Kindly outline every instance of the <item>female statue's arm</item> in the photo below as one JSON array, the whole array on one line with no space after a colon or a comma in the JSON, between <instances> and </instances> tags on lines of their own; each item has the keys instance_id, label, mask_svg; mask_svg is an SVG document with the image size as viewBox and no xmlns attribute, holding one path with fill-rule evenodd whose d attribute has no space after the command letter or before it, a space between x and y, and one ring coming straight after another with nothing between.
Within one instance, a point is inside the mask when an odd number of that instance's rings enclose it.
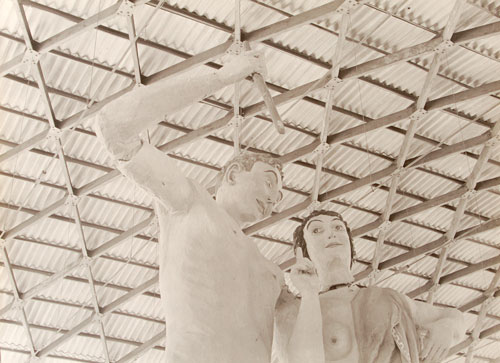
<instances>
[{"instance_id":1,"label":"female statue's arm","mask_svg":"<svg viewBox=\"0 0 500 363\"><path fill-rule=\"evenodd\" d=\"M420 358L430 362L435 361L440 361L446 357L450 348L460 342L465 338L466 326L463 313L456 309L450 308L440 308L427 303L412 300L408 299L411 303L414 318L416 324L421 331L425 332L423 339L423 346L421 347Z\"/></svg>"},{"instance_id":2,"label":"female statue's arm","mask_svg":"<svg viewBox=\"0 0 500 363\"><path fill-rule=\"evenodd\" d=\"M290 275L291 281L301 294L301 301L297 317L286 350L289 363L300 363L304 362L317 363L325 363L325 351L323 341L322 315L320 306L319 293L320 288L319 281L312 262L308 259L303 258L302 251L299 247L297 250L297 263L292 267Z\"/></svg>"}]
</instances>

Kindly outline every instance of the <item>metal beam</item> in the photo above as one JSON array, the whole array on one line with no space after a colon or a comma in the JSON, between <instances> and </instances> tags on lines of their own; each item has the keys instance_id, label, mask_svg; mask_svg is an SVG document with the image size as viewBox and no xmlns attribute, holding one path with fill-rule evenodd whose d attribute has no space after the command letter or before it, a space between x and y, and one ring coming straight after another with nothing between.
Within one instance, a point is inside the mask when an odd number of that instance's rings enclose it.
<instances>
[{"instance_id":1,"label":"metal beam","mask_svg":"<svg viewBox=\"0 0 500 363\"><path fill-rule=\"evenodd\" d=\"M189 69L196 65L204 63L224 53L230 45L232 41L229 41L190 58L148 78L148 81L144 80L146 84L162 79L184 70ZM463 41L469 41L472 35L479 37L496 34L500 32L500 22L496 23L490 24L485 28L481 27L480 31L475 31L475 28L460 33L456 40L452 40L459 43ZM84 116L87 117L95 113L95 112L113 99L131 90L134 87L130 86L124 90L119 92L112 97L106 99L97 104L90 110L86 110ZM78 114L65 121L61 124L61 128L65 128L73 126L75 122L80 122L84 120L83 115ZM408 52L412 54L413 58L431 51L435 48L430 46L427 50L419 49L418 46L408 48ZM379 59L380 66L386 66L385 56ZM280 31L282 25L276 27L276 31ZM254 40L251 35L253 33L249 33L249 39ZM361 67L362 65L351 67L354 69ZM406 57L399 56L402 61ZM311 20L303 19L306 22ZM272 28L267 27L267 31ZM393 59L392 62L399 61ZM323 85L319 85L321 88ZM228 119L226 123L230 120Z\"/></svg>"},{"instance_id":2,"label":"metal beam","mask_svg":"<svg viewBox=\"0 0 500 363\"><path fill-rule=\"evenodd\" d=\"M414 298L432 289L436 284L439 286L449 283L458 279L484 269L495 266L495 265L500 263L500 255L499 255L477 263L476 263L464 268L444 276L441 276L437 282L432 279L425 284L407 293L408 297Z\"/></svg>"},{"instance_id":3,"label":"metal beam","mask_svg":"<svg viewBox=\"0 0 500 363\"><path fill-rule=\"evenodd\" d=\"M261 41L283 32L288 31L308 23L322 18L335 11L345 0L336 0L310 10L287 19L268 25L246 34L242 40L247 41ZM214 59L222 55L232 44L232 40L229 40L224 43L209 49L194 56L145 78L143 84L149 84L165 78L188 70L194 67Z\"/></svg>"},{"instance_id":4,"label":"metal beam","mask_svg":"<svg viewBox=\"0 0 500 363\"><path fill-rule=\"evenodd\" d=\"M405 218L428 209L438 206L455 199L461 196L466 191L465 187L461 187L455 191L450 192L438 197L427 200L424 198L404 192L399 192L404 196L412 198L423 202L415 206L397 212L391 215L391 221L405 220ZM96 195L90 195L90 197L99 199L125 206L135 208L152 213L152 209L137 205ZM381 222L378 218L376 221L355 229L351 232L354 237L368 233L371 229L376 228ZM500 184L500 177L487 180L478 183L476 189L478 192L487 190ZM24 177L17 176L0 171L0 175L4 175L10 177L34 183L34 180ZM352 205L349 207L377 216L381 215L379 213ZM285 190L307 196L308 194L304 192L286 187ZM64 188L53 184L42 182L42 185L58 189L64 189ZM475 214L467 213L472 216L487 221L488 218ZM356 180L356 178L346 175L341 174L338 176L352 180ZM332 202L343 206L349 206L349 204L338 201L332 200ZM300 162L300 165L313 169L315 166ZM101 226L91 224L87 224L88 227L101 229ZM413 222L409 224L419 227L425 227L417 223ZM99 253L95 250L91 250L88 255L94 256L94 253ZM455 211L455 207L447 206L447 209ZM189 160L179 158L183 161L189 162ZM26 211L29 213L36 213L36 211ZM263 238L265 237L257 235L256 238ZM210 167L203 163L202 167ZM381 189L386 190L387 188L381 186ZM114 244L110 240L107 244ZM333 171L326 170L324 171L332 173ZM282 241L276 241L280 243L286 243ZM252 149L250 151L261 151ZM438 234L441 231L435 230ZM117 230L112 232L120 233ZM147 237L140 237L147 240Z\"/></svg>"},{"instance_id":5,"label":"metal beam","mask_svg":"<svg viewBox=\"0 0 500 363\"><path fill-rule=\"evenodd\" d=\"M464 193L463 188L459 188L456 192L452 192L428 201L400 212L398 212L391 216L391 220L402 220L405 214L414 214L435 206L440 203L451 200L463 194ZM498 178L493 178L493 179L479 183L477 189L478 190L486 190L498 184ZM353 231L354 235L358 235L368 227L370 226L368 225ZM45 212L46 214L50 214L57 208L50 208L50 211ZM377 220L376 222L371 224L372 228L376 228L378 224ZM122 233L122 231L108 229L105 229L117 233ZM468 141L460 144L470 147ZM370 179L363 179L360 183L364 184ZM36 211L31 211L27 209L22 210L31 213L37 213ZM94 226L90 224L86 223L87 226L100 228L98 226ZM452 145L450 153L456 151ZM12 234L8 233L5 235L10 238ZM444 156L439 150L440 157ZM33 217L26 220L28 221L32 221ZM17 227L16 229L12 229L12 231L17 231ZM39 211L36 215L41 215ZM24 225L24 221L19 225ZM416 196L412 197L416 199ZM58 208L58 205L54 206ZM369 230L368 228L365 233ZM359 180L355 181L359 182Z\"/></svg>"},{"instance_id":6,"label":"metal beam","mask_svg":"<svg viewBox=\"0 0 500 363\"><path fill-rule=\"evenodd\" d=\"M413 139L416 132L417 122L423 118L422 113L429 96L431 90L432 84L438 73L444 53L437 46L434 52L433 60L425 79L424 84L415 105L416 109L415 113L410 116L410 121L396 161L396 170L392 175L390 189L387 196L385 206L381 218L376 245L374 250L371 267L372 273L370 280L370 284L375 284L379 265L382 253L385 237L390 227L390 216L395 195L401 178L406 169L403 168L405 162ZM446 44L456 27L461 12L462 0L456 0L453 8L450 13L448 21L442 33L441 37L443 41L441 45Z\"/></svg>"},{"instance_id":7,"label":"metal beam","mask_svg":"<svg viewBox=\"0 0 500 363\"><path fill-rule=\"evenodd\" d=\"M211 26L229 33L233 33L233 29L225 25L199 15L191 13L183 9L163 3L161 8L172 13L188 18L206 25ZM264 44L281 51L285 51L288 53L306 60L327 69L331 67L328 63L304 55L290 48L286 48L273 42L268 41L264 41ZM138 37L138 42L146 46L155 48L185 59L191 57L191 55ZM134 79L134 76L93 62L66 54L61 52L51 51L52 53L109 71ZM44 5L26 0L25 3L40 9L62 17L68 20L78 22L84 20L77 17L59 10L55 10ZM413 100L413 96L401 90L380 83L367 77L360 77L361 80L383 88L393 93L408 99ZM107 27L99 26L96 28L107 33L125 39L129 39L126 34ZM465 114L460 114L446 108L445 112L464 119L468 121L477 122L482 125L489 127L489 125L483 121L476 121ZM440 75L438 76L450 80L463 87L470 88L470 86L444 76ZM384 55L389 54L381 49L361 44ZM23 42L17 38L0 32L1 35L17 42ZM283 91L280 87L268 83L268 86L279 92ZM217 69L221 67L217 64L210 62L205 65ZM147 4L157 7L159 2L151 1ZM314 100L313 103L324 106L322 101ZM408 63L420 69L426 69L414 63ZM353 114L345 110L334 108L340 112L344 112L347 114ZM313 102L309 97L304 97L304 101ZM425 137L417 136L421 139L425 141ZM364 122L366 117L362 118L358 118ZM398 128L398 132L404 131ZM290 18L291 14L286 13ZM353 42L357 41L349 38Z\"/></svg>"},{"instance_id":8,"label":"metal beam","mask_svg":"<svg viewBox=\"0 0 500 363\"><path fill-rule=\"evenodd\" d=\"M97 26L108 19L114 17L122 1L118 0L115 4L72 26L62 31L39 43L33 43L33 49L40 54L46 53L55 48L84 32ZM0 65L0 76L6 74L20 64L21 64L23 57L22 53L8 62ZM145 3L149 0L137 0L133 2L137 6ZM19 0L20 4L29 6L32 4L28 1Z\"/></svg>"},{"instance_id":9,"label":"metal beam","mask_svg":"<svg viewBox=\"0 0 500 363\"><path fill-rule=\"evenodd\" d=\"M43 357L47 355L51 351L57 347L61 345L74 336L79 334L81 332L90 324L94 321L95 317L95 312L92 312L91 315L58 338L50 343L48 345L36 352L36 357Z\"/></svg>"},{"instance_id":10,"label":"metal beam","mask_svg":"<svg viewBox=\"0 0 500 363\"><path fill-rule=\"evenodd\" d=\"M497 271L492 279L488 288L483 294L487 298L481 305L480 311L471 335L473 342L469 347L467 351L466 359L466 363L470 363L473 356L474 348L479 338L480 330L482 329L485 318L488 310L491 306L491 304L495 298L493 295L495 291L497 285L500 278L500 267L498 267Z\"/></svg>"},{"instance_id":11,"label":"metal beam","mask_svg":"<svg viewBox=\"0 0 500 363\"><path fill-rule=\"evenodd\" d=\"M310 198L311 203L310 207L314 208L319 205L318 198L321 182L321 176L323 165L324 157L329 147L326 141L330 128L330 121L332 114L333 99L334 93L334 88L338 86L341 81L338 77L340 68L342 51L346 38L349 15L347 11L343 11L339 26L340 28L338 38L332 56L332 65L330 72L331 83L326 85L327 91L324 115L321 131L319 138L319 145L315 151L316 166L315 170L313 186Z\"/></svg>"},{"instance_id":12,"label":"metal beam","mask_svg":"<svg viewBox=\"0 0 500 363\"><path fill-rule=\"evenodd\" d=\"M163 3L161 9L180 16L187 18L228 33L232 33L233 29L225 24L219 23L215 20L207 18L180 8ZM477 27L475 32L471 32L472 29L462 32L457 32L453 38L453 40L465 47L464 43L468 42L469 39L482 39L496 34L498 29L500 22ZM324 68L329 69L331 65L318 59L312 57L301 53L293 49L271 41L265 40L264 44L280 51L284 51L292 55L306 60ZM24 0L23 3L54 14L74 22L81 22L83 19L57 9L53 9L44 5L27 0ZM188 58L192 55L140 38L139 37L138 42L144 45L152 47L169 53L182 58ZM126 39L127 35L113 29L98 25L97 29L112 35ZM360 44L383 55L389 54L386 51L364 43ZM266 6L288 17L292 17L293 15L277 9L269 5L256 2L257 4ZM467 85L443 75L438 76L448 80L466 88L471 88ZM333 34L337 34L335 32L315 24L310 25ZM158 7L159 1L150 1L147 5ZM408 64L420 69L425 69L417 64L408 61ZM205 65L220 67L211 62ZM357 40L347 37L352 42L359 43ZM381 10L369 4L367 5L376 10ZM395 16L393 13L389 16Z\"/></svg>"},{"instance_id":13,"label":"metal beam","mask_svg":"<svg viewBox=\"0 0 500 363\"><path fill-rule=\"evenodd\" d=\"M473 299L459 308L460 311L464 312L468 312L473 308L478 305L483 303L487 298L483 293L482 295L478 297ZM500 289L498 289L493 293L492 297L496 298L500 296Z\"/></svg>"},{"instance_id":14,"label":"metal beam","mask_svg":"<svg viewBox=\"0 0 500 363\"><path fill-rule=\"evenodd\" d=\"M160 342L163 338L164 339L166 334L166 330L164 330L154 336L140 346L129 353L117 361L117 363L123 363L135 360L136 359Z\"/></svg>"},{"instance_id":15,"label":"metal beam","mask_svg":"<svg viewBox=\"0 0 500 363\"><path fill-rule=\"evenodd\" d=\"M35 353L36 349L33 338L29 326L29 324L25 310L24 302L21 297L19 289L17 284L12 266L9 259L4 240L0 240L1 245L0 248L0 253L9 279L11 284L14 295L14 305L18 310L20 317L21 322L23 326L29 345L30 350L32 357Z\"/></svg>"},{"instance_id":16,"label":"metal beam","mask_svg":"<svg viewBox=\"0 0 500 363\"><path fill-rule=\"evenodd\" d=\"M492 138L492 134L488 132L478 137L475 137L456 144L450 145L439 150L431 152L424 157L417 160L408 159L405 165L408 168L414 168L425 163L453 154L471 147L479 145ZM332 199L344 194L365 186L372 184L385 177L389 176L396 170L396 166L393 165L362 178L324 193L319 196L319 201L324 202ZM286 209L248 227L244 231L248 234L252 234L262 229L272 225L282 220L298 213L308 206L309 200L305 201ZM347 130L330 136L335 140L337 135L345 134ZM342 141L345 137L337 137L338 142ZM301 149L300 154L305 153ZM296 159L294 156L290 158Z\"/></svg>"},{"instance_id":17,"label":"metal beam","mask_svg":"<svg viewBox=\"0 0 500 363\"><path fill-rule=\"evenodd\" d=\"M97 104L95 104L90 108L78 113L66 120L61 123L60 128L66 128L70 127L79 122L80 122L96 113L97 111L112 100L128 92L133 89L132 85L110 97L109 97ZM499 26L495 27L489 27L481 32L482 36L485 31L487 32L496 33L500 31L497 27L500 28L500 21ZM215 127L215 128L210 128L209 132L221 126L220 124L225 125L229 120L228 116L226 119ZM28 143L19 148L23 150L27 148L32 147L32 143L30 144ZM161 78L171 75L169 72L168 74L164 74ZM303 86L302 91L306 91L310 84L305 88L305 90ZM418 50L414 57L419 56ZM294 91L300 91L300 87ZM318 86L323 86L323 84L318 84ZM187 61L192 60L190 57ZM0 159L4 156L0 155ZM177 65L173 66L176 67Z\"/></svg>"},{"instance_id":18,"label":"metal beam","mask_svg":"<svg viewBox=\"0 0 500 363\"><path fill-rule=\"evenodd\" d=\"M467 192L466 185L452 191L436 197L429 199L418 204L393 213L389 216L388 220L392 222L401 221L422 212L445 204L461 197ZM365 234L379 227L383 222L382 218L379 218L374 221L352 230L352 236L357 237ZM476 192L488 190L490 188L500 185L500 177L490 179L484 183L481 182L477 184L475 189Z\"/></svg>"},{"instance_id":19,"label":"metal beam","mask_svg":"<svg viewBox=\"0 0 500 363\"><path fill-rule=\"evenodd\" d=\"M329 136L326 141L330 144L340 143L360 134L390 125L410 116L414 111L414 106L378 119L364 125L354 127ZM429 153L426 157L421 158L418 162L411 161L415 167L449 154L461 151L480 144L490 139L492 134L487 133L460 143L448 146L434 152ZM230 121L232 113L210 124L174 140L160 147L161 151L167 151L198 138L206 135ZM279 158L285 163L294 160L314 150L318 145L320 141L315 141L310 144ZM88 194L95 188L121 174L116 170L99 178L98 182L94 181L91 188L83 186L74 194L81 196ZM304 92L307 87L301 86L275 97L275 103L279 104L300 96L300 92ZM473 98L479 97L490 92L492 88L500 89L500 81L496 81L494 86L488 84L466 91ZM273 216L258 223L260 224L279 221L279 215L284 218L297 213L306 208L309 203L307 202L286 211L287 213L294 212L285 216L284 212ZM265 103L261 102L245 108L245 115L252 115L260 111ZM381 172L373 174L378 180L389 175L394 171L394 167L390 167ZM15 232L7 231L11 235L15 235L31 224L23 221L23 226L14 226ZM434 111L447 105L445 102L437 102L441 99L436 99L434 107L428 106L429 111ZM320 202L331 199L328 191L319 198ZM360 187L366 185L359 181L355 181Z\"/></svg>"},{"instance_id":20,"label":"metal beam","mask_svg":"<svg viewBox=\"0 0 500 363\"><path fill-rule=\"evenodd\" d=\"M142 77L139 56L138 51L136 31L134 17L132 13L131 15L126 18L130 43L130 51L133 59L134 67L135 85L142 85Z\"/></svg>"},{"instance_id":21,"label":"metal beam","mask_svg":"<svg viewBox=\"0 0 500 363\"><path fill-rule=\"evenodd\" d=\"M89 251L89 256L93 259L106 253L109 249L113 248L118 244L130 237L137 234L149 225L153 217L149 217L135 226L93 250ZM23 295L23 299L28 299L39 293L42 289L47 287L57 281L53 275L41 283L42 286L37 285ZM73 266L70 265L63 271L56 273L61 278L68 274ZM494 184L489 181L484 182L484 188L488 187L492 187L500 182L499 178L495 178L496 183ZM86 224L88 226L92 228L102 228L96 225ZM268 239L264 236L255 235L254 237L261 239ZM353 235L360 235L356 232L360 230L359 229L353 230ZM400 246L396 244L390 244L395 247L404 248L404 246ZM461 263L470 266L465 262L457 260L456 263ZM150 238L143 236L143 240L152 240ZM273 240L272 242L286 243L285 242ZM482 266L481 269L487 268L489 266ZM32 211L29 213L36 213L36 211ZM120 233L117 231L111 231L115 233ZM369 212L371 211L363 210L365 212ZM80 260L74 263L78 264ZM126 263L128 261L120 261ZM15 209L17 207L11 206Z\"/></svg>"},{"instance_id":22,"label":"metal beam","mask_svg":"<svg viewBox=\"0 0 500 363\"><path fill-rule=\"evenodd\" d=\"M108 172L112 171L113 169L99 165L66 156L66 160L70 162ZM345 142L340 145L374 155L392 162L396 161L388 156L367 150ZM463 182L418 166L417 170L449 180L459 185L463 184ZM160 125L185 133L190 132L194 130L188 128L166 122L161 122ZM358 179L346 174L340 173L330 169L323 168L323 172L351 181ZM442 195L443 201L439 203L435 203L435 205L443 204L459 197L460 189L449 194L451 195ZM399 190L396 193L419 201L430 202L424 198ZM230 141L214 136L206 137L210 140L223 145L232 146ZM272 154L265 150L244 146L245 149L253 152L268 153L279 158L279 155ZM207 104L216 107L222 107L230 110L231 106L218 102L214 104L207 99ZM36 149L32 149L29 151L50 157L54 157L54 154ZM315 165L296 160L294 163L307 168L314 169ZM0 139L0 142L15 149L19 144ZM21 112L2 106L0 108L5 111L16 114ZM485 217L466 211L467 215L482 219L485 219ZM37 116L23 113L19 116L34 118ZM86 130L77 128L73 131L89 134ZM425 205L420 204L412 208L424 208L420 211L427 209ZM398 220L397 215L402 212L397 212L394 217L391 214L391 221ZM300 130L296 130L305 133L316 138L318 135ZM75 194L80 195L85 192L77 189ZM453 211L456 209L450 205L444 207ZM385 186L377 185L382 190L389 190ZM462 153L467 156L479 157L475 155L470 155L466 152ZM91 197L104 198L93 194L92 193ZM491 179L492 186L496 185L495 181ZM488 190L488 188L480 188L477 190ZM379 227L380 223L377 223L373 228ZM180 158L181 160L189 162L189 160ZM113 203L118 201L109 200ZM407 213L410 211L406 210L403 212ZM419 213L419 211L409 213ZM126 202L117 202L122 204ZM89 133L93 136L96 134ZM117 174L116 170L113 174ZM88 189L92 189L91 185ZM152 212L152 209L147 210ZM201 166L207 166L206 164Z\"/></svg>"},{"instance_id":23,"label":"metal beam","mask_svg":"<svg viewBox=\"0 0 500 363\"><path fill-rule=\"evenodd\" d=\"M45 356L51 351L59 346L75 335L79 333L89 325L96 320L96 313L92 312L90 316L78 324L73 328L58 338L36 353L36 356L41 357ZM117 308L153 286L159 279L157 274L156 276L128 292L127 293L111 303L105 306L100 310L103 317L108 314L117 309ZM101 321L101 318L97 319Z\"/></svg>"},{"instance_id":24,"label":"metal beam","mask_svg":"<svg viewBox=\"0 0 500 363\"><path fill-rule=\"evenodd\" d=\"M138 341L125 339L107 335L106 339L112 342L120 343L136 347L140 346L142 343ZM69 331L66 329L58 329L54 327L47 326L38 324L32 324L33 329L54 333L59 333L63 334ZM82 337L94 339L99 339L99 335L87 332L80 332L78 335ZM19 325L21 324L15 321L8 319L0 319L0 324ZM153 349L163 351L166 349L162 346L155 346ZM148 322L153 322L157 324L162 324L162 321L150 321ZM49 353L46 357L50 357L54 353ZM101 359L98 363L102 363ZM3 347L0 349L4 349Z\"/></svg>"},{"instance_id":25,"label":"metal beam","mask_svg":"<svg viewBox=\"0 0 500 363\"><path fill-rule=\"evenodd\" d=\"M439 259L432 277L432 285L429 290L428 298L428 302L432 304L434 300L434 294L439 287L439 282L447 257L448 250L450 242L453 242L469 199L474 196L476 183L480 176L483 168L487 161L494 146L498 140L496 138L500 131L500 121L498 121L490 132L492 137L492 140L484 145L481 151L480 156L469 175L466 181L465 185L468 191L462 196L455 212L449 229L446 234L446 241L441 250Z\"/></svg>"},{"instance_id":26,"label":"metal beam","mask_svg":"<svg viewBox=\"0 0 500 363\"><path fill-rule=\"evenodd\" d=\"M410 251L388 259L380 263L380 268L381 270L390 268L412 259L416 257L440 248L446 241L446 236L443 236L433 241L418 247L417 247ZM455 240L462 239L500 227L500 217L481 224L457 232L455 236ZM366 270L356 275L356 280L360 280L368 275Z\"/></svg>"},{"instance_id":27,"label":"metal beam","mask_svg":"<svg viewBox=\"0 0 500 363\"><path fill-rule=\"evenodd\" d=\"M465 340L451 348L448 353L448 357L449 356L456 354L462 350L463 350L473 343L473 337L469 337L465 339ZM479 335L479 339L484 339L489 337L499 332L500 332L500 323L489 328L482 330Z\"/></svg>"},{"instance_id":28,"label":"metal beam","mask_svg":"<svg viewBox=\"0 0 500 363\"><path fill-rule=\"evenodd\" d=\"M83 258L84 266L87 274L87 278L92 297L93 304L98 323L105 361L110 363L109 353L105 336L103 323L100 317L100 310L90 264L88 260L88 251L86 245L86 241L80 217L78 206L78 202L73 199L75 197L72 183L65 157L60 136L60 129L57 128L55 115L48 92L47 87L42 70L39 57L37 57L32 60L35 69L34 73L34 77L38 85L43 103L45 107L45 113L51 129L49 134L58 132L52 136L64 178L67 191L67 199L74 214ZM23 29L24 40L28 51L34 52L35 47L28 22L22 5L16 0L14 6Z\"/></svg>"}]
</instances>

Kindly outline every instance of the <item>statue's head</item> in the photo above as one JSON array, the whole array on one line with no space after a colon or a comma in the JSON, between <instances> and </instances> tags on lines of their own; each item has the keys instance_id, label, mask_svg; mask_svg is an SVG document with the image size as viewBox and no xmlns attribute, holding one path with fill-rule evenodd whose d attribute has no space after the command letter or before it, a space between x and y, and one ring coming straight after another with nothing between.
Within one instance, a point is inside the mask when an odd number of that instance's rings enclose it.
<instances>
[{"instance_id":1,"label":"statue's head","mask_svg":"<svg viewBox=\"0 0 500 363\"><path fill-rule=\"evenodd\" d=\"M311 259L316 266L325 264L336 263L344 264L347 268L351 269L355 254L352 236L349 227L340 214L332 211L323 210L313 211L313 212L303 220L303 221L295 230L293 235L294 247L294 252L300 247L303 252L303 257Z\"/></svg>"},{"instance_id":2,"label":"statue's head","mask_svg":"<svg viewBox=\"0 0 500 363\"><path fill-rule=\"evenodd\" d=\"M265 218L271 214L273 206L282 199L282 165L279 160L266 154L260 154L247 152L243 152L228 162L222 169L216 179L216 196L217 202L222 204L226 210L234 214L233 217L242 222L253 222Z\"/></svg>"}]
</instances>

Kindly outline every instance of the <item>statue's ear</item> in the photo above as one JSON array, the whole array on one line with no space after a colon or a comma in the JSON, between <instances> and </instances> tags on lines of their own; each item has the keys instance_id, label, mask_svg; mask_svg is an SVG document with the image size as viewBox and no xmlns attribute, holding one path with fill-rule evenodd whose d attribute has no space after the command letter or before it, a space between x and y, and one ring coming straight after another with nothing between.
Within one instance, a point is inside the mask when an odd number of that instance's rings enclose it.
<instances>
[{"instance_id":1,"label":"statue's ear","mask_svg":"<svg viewBox=\"0 0 500 363\"><path fill-rule=\"evenodd\" d=\"M224 181L230 185L234 185L235 184L237 175L242 171L242 167L239 163L235 162L233 163L227 167L224 177Z\"/></svg>"}]
</instances>

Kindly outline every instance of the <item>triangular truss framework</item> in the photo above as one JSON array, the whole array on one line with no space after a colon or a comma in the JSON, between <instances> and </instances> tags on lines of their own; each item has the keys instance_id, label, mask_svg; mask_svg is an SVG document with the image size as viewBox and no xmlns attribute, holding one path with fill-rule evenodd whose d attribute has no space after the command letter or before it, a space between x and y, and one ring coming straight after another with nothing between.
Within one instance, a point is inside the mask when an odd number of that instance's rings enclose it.
<instances>
[{"instance_id":1,"label":"triangular truss framework","mask_svg":"<svg viewBox=\"0 0 500 363\"><path fill-rule=\"evenodd\" d=\"M80 198L94 198L93 191L117 177L120 172L113 170L79 188L73 187L68 166L69 162L83 163L87 166L97 167L88 162L69 159L64 153L61 141L62 131L71 129L75 132L87 132L77 127L81 122L92 116L107 103L139 86L146 86L203 64L216 68L220 67L214 60L222 55L231 45L232 40L193 56L138 37L134 24L133 9L147 1L121 1L85 20L73 16L30 1L13 0L24 38L12 40L24 42L27 50L0 66L0 74L12 80L34 86L27 80L8 73L24 62L31 62L35 81L45 108L45 120L48 127L41 133L20 144L4 141L11 149L0 156L0 161L5 161L22 152L43 152L35 146L47 138L54 143L58 162L64 176L66 195L43 210L35 211L22 206L2 205L7 208L16 208L33 216L2 233L3 242L1 248L3 267L7 272L12 285L13 301L0 310L0 315L14 308L21 312L21 322L30 344L29 353L34 357L46 356L93 323L98 323L104 361L111 362L103 319L139 294L145 293L158 283L157 276L132 289L108 305L100 306L96 292L96 285L103 285L94 279L91 265L95 259L104 257L107 251L132 237L148 239L140 233L154 222L154 214L126 231L114 231L118 235L95 249L88 249L83 226L101 227L81 220L78 204ZM245 233L259 238L259 231L271 225L295 216L309 207L312 201L340 203L334 199L344 194L371 185L388 191L386 206L376 221L367 224L353 231L354 236L362 236L377 229L376 252L368 268L355 277L360 280L371 276L372 282L376 284L376 271L393 268L420 255L428 254L437 259L435 272L428 283L409 293L412 298L429 291L429 301L433 302L433 294L439 286L479 270L500 264L500 255L476 264L465 264L464 269L442 276L449 244L500 227L500 219L491 220L466 210L467 202L476 192L483 192L500 185L500 178L478 182L481 170L489 161L489 153L498 140L500 123L492 125L478 117L473 119L449 108L459 102L464 102L481 97L491 97L500 90L500 80L434 99L428 100L433 80L439 76L440 61L447 46L465 45L470 41L500 34L500 21L463 31L454 32L459 19L462 0L457 0L444 30L433 39L363 63L337 69L334 76L341 80L358 79L390 90L389 86L381 84L366 75L371 71L433 53L433 60L423 88L417 98L406 95L415 102L407 108L374 120L362 115L354 115L366 123L328 136L322 141L319 134L314 142L284 155L276 155L284 163L295 163L313 170L317 166L299 160L317 149L321 143L350 145L345 142L354 137L377 129L391 127L406 135L398 157L389 167L361 178L345 175L323 168L323 172L334 174L350 181L346 185L320 193L245 229ZM129 39L134 68L134 74L125 74L131 81L130 86L97 103L82 98L83 110L64 120L56 120L49 93L63 93L47 87L42 70L43 53L51 52L57 55L57 46L94 27L119 37ZM73 218L67 221L75 224L80 236L80 258L29 290L20 292L8 253L9 239L22 239L22 231L46 218L57 218L56 212L65 205L73 210ZM90 305L91 315L44 347L35 346L26 312L26 302L37 297L43 290L55 284L81 265L86 269L88 285L93 298ZM478 160L465 183L458 181L458 189L425 201L416 196L420 204L399 211L393 212L395 194L410 194L399 189L399 180L403 172L456 153L463 153ZM438 206L453 210L454 218L449 230L438 239L384 261L382 249L391 222L402 221L407 223L410 216ZM432 112L447 112L490 128L483 134L455 144L445 145L417 158L406 159L413 138L426 139L416 134L418 121ZM337 0L248 33L241 32L241 39L251 42L263 42L267 45L304 59L304 55L294 50L286 48L268 39L278 34L315 21L342 8L344 1ZM164 122L163 126L184 132L183 136L160 146L160 150L170 153L178 147L205 137L222 144L231 143L210 134L227 125L233 117L233 106L207 99L204 103L227 110L227 115L194 131ZM34 42L23 6L32 6L74 21L75 25L41 42ZM481 304L474 330L468 339L454 348L453 354L473 345L479 340L500 332L500 323L481 332L481 326L491 300L499 296L500 292L496 285L500 275L498 270L488 289L482 292L482 296L460 307L463 312ZM137 43L156 47L167 53L182 57L186 60L146 77L141 72ZM299 99L326 107L325 103L306 94L326 86L332 77L331 75L289 90L267 82L269 89L280 93L272 99L277 106ZM232 33L233 29L215 21L161 2L151 1L147 4ZM165 335L165 331L161 331L117 361L131 361L159 344ZM128 35L101 25L102 21L119 14L127 17ZM244 117L253 116L269 120L260 114L265 111L265 104L261 102L243 108ZM475 227L459 230L461 218L464 214L476 216L482 222ZM39 118L2 105L1 110L32 118ZM410 125L407 130L398 129L394 124L410 118ZM332 66L309 56L307 60L328 69ZM471 153L468 149L482 145L482 150L479 155ZM354 116L352 112L334 106L332 110ZM390 187L380 184L381 179L392 177ZM346 37L346 27L342 27L339 38ZM447 204L457 199L461 200L457 207ZM474 354L470 347L466 354L469 361ZM16 175L1 172L7 177L24 179ZM118 72L110 67L100 66L106 71ZM281 266L286 269L294 261L288 261ZM45 183L53 189L62 187ZM40 181L23 179L35 184ZM431 254L441 248L439 255ZM437 142L427 140L435 147ZM75 58L79 63L87 60ZM287 188L296 193L302 192Z\"/></svg>"}]
</instances>

